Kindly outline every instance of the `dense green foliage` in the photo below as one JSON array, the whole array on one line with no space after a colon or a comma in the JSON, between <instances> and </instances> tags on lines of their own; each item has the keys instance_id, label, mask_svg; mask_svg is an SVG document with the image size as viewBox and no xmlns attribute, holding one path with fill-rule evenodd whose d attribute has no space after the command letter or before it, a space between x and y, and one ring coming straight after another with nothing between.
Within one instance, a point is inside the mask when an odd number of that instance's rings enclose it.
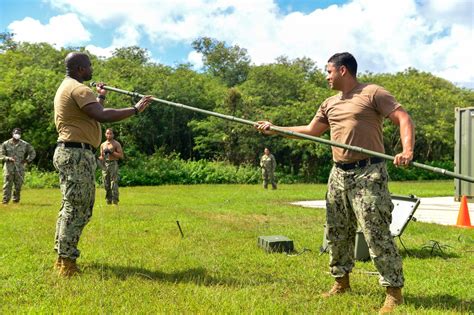
<instances>
[{"instance_id":1,"label":"dense green foliage","mask_svg":"<svg viewBox=\"0 0 474 315\"><path fill-rule=\"evenodd\" d=\"M176 156L164 156L159 153L149 156L145 155L128 163L120 168L120 186L147 186L169 184L219 184L224 183L231 184L254 184L260 182L260 170L251 165L242 164L237 166L225 161L210 161L202 160L196 161L184 160ZM54 172L40 171L36 167L32 167L26 172L24 188L48 188L59 187L58 175ZM443 175L415 168L395 168L392 164L388 164L388 169L391 175L391 179L396 181L446 179ZM308 182L314 182L315 180L308 180L305 173L290 174L283 168L276 172L277 181L281 184L288 184ZM322 182L326 180L332 164L328 164L318 168L316 180ZM433 162L432 166L448 169L453 169L452 162ZM100 168L96 174L97 184L101 184L102 178ZM0 177L0 185L3 184L3 177Z\"/></svg>"},{"instance_id":2,"label":"dense green foliage","mask_svg":"<svg viewBox=\"0 0 474 315\"><path fill-rule=\"evenodd\" d=\"M255 167L244 165L235 166L225 162L209 162L204 160L194 161L185 161L177 157L164 157L160 154L156 154L151 156L140 159L130 163L120 170L121 178L121 184L126 185L151 185L174 184L199 184L204 183L209 184L232 183L257 183L259 180L259 174Z\"/></svg>"},{"instance_id":3,"label":"dense green foliage","mask_svg":"<svg viewBox=\"0 0 474 315\"><path fill-rule=\"evenodd\" d=\"M106 82L110 85L155 96L164 99L251 120L268 119L281 126L309 123L320 103L335 92L328 89L323 71L309 57L292 60L282 56L272 64L253 65L245 49L204 37L195 41L192 46L203 55L204 72L196 71L184 63L173 67L151 62L147 51L138 47L118 48L110 58L102 59L92 56L94 80ZM330 147L312 142L275 137L264 137L255 132L251 127L160 104L155 104L142 115L119 123L103 124L103 128L114 127L117 139L124 145L126 155L124 181L130 184L175 183L175 180L149 179L150 167L135 161L151 158L159 153L162 157L175 156L190 162L183 174L208 162L193 162L203 160L233 165L237 168L257 166L264 147L270 147L278 162L279 177L290 181L321 182L326 180L331 158ZM53 100L57 87L64 76L63 58L71 49L57 50L47 44L16 43L4 32L0 38L0 139L8 139L13 127L24 128L23 138L34 146L38 153L35 163L40 170L52 171L51 161L57 136L53 120ZM419 162L434 161L452 168L454 144L454 108L473 106L474 91L456 87L447 81L413 68L397 74L376 74L366 73L360 76L360 81L381 84L395 95L412 116L417 126L415 159ZM384 132L387 153L392 155L400 150L399 134L396 127L387 122ZM133 100L120 94L110 92L106 106L121 107L131 106ZM391 171L391 176L398 179L421 178L411 173L401 177L402 171ZM127 168L148 175L142 177L146 182L130 178ZM239 180L248 181L248 176L239 176Z\"/></svg>"},{"instance_id":4,"label":"dense green foliage","mask_svg":"<svg viewBox=\"0 0 474 315\"><path fill-rule=\"evenodd\" d=\"M281 185L278 191L264 191L260 185L170 185L122 188L119 206L106 206L103 189L98 189L92 220L84 230L79 245L81 256L77 261L83 273L70 279L59 278L53 268L55 257L53 247L56 218L61 201L60 189L26 189L22 195L22 202L1 207L0 214L0 314L335 314L376 314L384 299L384 291L378 284L378 277L370 274L376 271L372 263L357 261L351 276L352 292L332 299L323 299L320 294L331 287L334 280L328 273L328 254L319 255L323 237L325 211L290 205L291 201L323 199L326 189L324 184ZM403 259L406 282L404 289L405 303L395 314L472 314L474 310L474 292L472 288L473 244L472 230L411 221L402 235L403 242L408 251L399 246ZM429 182L391 183L391 190L397 194L415 193L421 197L451 194L450 181ZM296 250L311 249L298 256L289 256L280 253L268 254L257 246L257 238L264 235L284 235L293 240ZM430 239L439 242L440 249L429 247ZM185 238L180 236L176 221L180 222Z\"/></svg>"}]
</instances>

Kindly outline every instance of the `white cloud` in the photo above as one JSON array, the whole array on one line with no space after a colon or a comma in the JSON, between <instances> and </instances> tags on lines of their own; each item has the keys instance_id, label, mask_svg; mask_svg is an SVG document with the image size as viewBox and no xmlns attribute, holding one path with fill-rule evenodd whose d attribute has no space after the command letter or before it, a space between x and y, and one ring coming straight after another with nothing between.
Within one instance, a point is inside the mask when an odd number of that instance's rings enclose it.
<instances>
[{"instance_id":1,"label":"white cloud","mask_svg":"<svg viewBox=\"0 0 474 315\"><path fill-rule=\"evenodd\" d=\"M141 35L138 29L128 24L124 24L114 31L115 35L111 45L107 47L99 47L95 45L90 45L86 46L86 49L95 55L106 58L111 57L114 50L121 47L136 46L140 46L140 41Z\"/></svg>"},{"instance_id":2,"label":"white cloud","mask_svg":"<svg viewBox=\"0 0 474 315\"><path fill-rule=\"evenodd\" d=\"M95 46L96 45L88 45L85 47L87 51L88 51L94 55L101 57L107 58L111 57L113 52L116 47L112 47L112 46L104 48Z\"/></svg>"},{"instance_id":3,"label":"white cloud","mask_svg":"<svg viewBox=\"0 0 474 315\"><path fill-rule=\"evenodd\" d=\"M13 21L7 28L16 35L14 37L16 41L32 42L46 42L59 47L72 46L81 44L90 40L91 36L89 32L84 27L76 14L72 13L56 16L50 19L48 24L44 25L37 20L27 17L20 21Z\"/></svg>"},{"instance_id":4,"label":"white cloud","mask_svg":"<svg viewBox=\"0 0 474 315\"><path fill-rule=\"evenodd\" d=\"M115 35L113 41L112 46L116 47L120 47L133 46L138 45L140 40L141 35L140 34L140 30L131 23L123 23L114 33Z\"/></svg>"},{"instance_id":5,"label":"white cloud","mask_svg":"<svg viewBox=\"0 0 474 315\"><path fill-rule=\"evenodd\" d=\"M67 36L53 36L54 30L47 34L59 44L79 45L71 42L74 38L84 41L91 38L78 19L96 25L105 30L110 26L114 27L111 47L101 48L104 53L120 46L141 45L145 39L151 47L143 47L156 52L167 51L178 45L190 47L193 40L201 36L209 36L247 49L254 63L258 64L272 62L281 54L293 58L306 56L315 60L320 68L324 67L327 59L335 52L350 51L358 58L360 71L383 72L401 71L409 67L431 72L454 82L474 82L474 64L469 53L474 51L473 30L473 2L469 0L350 0L344 5L338 6L334 5L308 13L295 12L285 13L286 8L278 8L275 0L136 0L132 1L120 0L48 0L52 6L61 10L75 13L67 15L76 27L76 36L70 34L70 28L53 24L53 18L47 26L28 24L25 20L18 22L29 29L17 29L13 31L26 37L32 29L55 29L60 34L67 31ZM198 54L188 53L187 60L199 66ZM39 38L42 33L36 30L33 38ZM100 51L99 47L87 46L93 49Z\"/></svg>"},{"instance_id":6,"label":"white cloud","mask_svg":"<svg viewBox=\"0 0 474 315\"><path fill-rule=\"evenodd\" d=\"M199 70L200 69L204 66L202 60L202 54L195 51L191 51L188 55L187 57L187 61L193 65L195 70Z\"/></svg>"},{"instance_id":7,"label":"white cloud","mask_svg":"<svg viewBox=\"0 0 474 315\"><path fill-rule=\"evenodd\" d=\"M452 0L448 1L444 0L420 0L420 13L427 19L434 22L441 22L445 24L461 24L467 27L472 27L474 11L474 2L471 0Z\"/></svg>"}]
</instances>

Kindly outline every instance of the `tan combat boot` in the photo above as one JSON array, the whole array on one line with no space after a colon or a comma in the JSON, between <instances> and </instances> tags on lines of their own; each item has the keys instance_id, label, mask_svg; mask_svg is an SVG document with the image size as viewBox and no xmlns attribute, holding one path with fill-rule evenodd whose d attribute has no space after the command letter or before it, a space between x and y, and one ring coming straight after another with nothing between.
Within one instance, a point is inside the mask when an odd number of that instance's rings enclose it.
<instances>
[{"instance_id":1,"label":"tan combat boot","mask_svg":"<svg viewBox=\"0 0 474 315\"><path fill-rule=\"evenodd\" d=\"M387 287L386 290L386 298L384 304L381 309L380 308L379 314L385 314L393 312L397 306L403 304L403 298L401 290L401 288L395 287Z\"/></svg>"},{"instance_id":2,"label":"tan combat boot","mask_svg":"<svg viewBox=\"0 0 474 315\"><path fill-rule=\"evenodd\" d=\"M336 281L330 291L323 293L322 296L324 298L328 298L335 295L345 293L346 291L350 291L350 289L349 274L346 274L342 277L335 278L335 282Z\"/></svg>"},{"instance_id":3,"label":"tan combat boot","mask_svg":"<svg viewBox=\"0 0 474 315\"><path fill-rule=\"evenodd\" d=\"M60 259L63 261L59 270L59 275L65 277L70 277L80 272L80 270L76 264L75 260L68 258L64 257Z\"/></svg>"}]
</instances>

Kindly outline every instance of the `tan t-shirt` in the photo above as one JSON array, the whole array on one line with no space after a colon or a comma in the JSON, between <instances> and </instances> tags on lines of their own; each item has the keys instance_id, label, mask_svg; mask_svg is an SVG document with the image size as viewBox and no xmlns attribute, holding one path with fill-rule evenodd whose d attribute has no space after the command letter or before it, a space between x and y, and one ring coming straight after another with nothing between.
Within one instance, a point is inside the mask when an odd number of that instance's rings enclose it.
<instances>
[{"instance_id":1,"label":"tan t-shirt","mask_svg":"<svg viewBox=\"0 0 474 315\"><path fill-rule=\"evenodd\" d=\"M96 148L100 145L101 139L101 130L99 122L87 115L82 109L86 105L92 103L97 102L96 97L92 90L85 85L70 77L66 77L61 84L56 93L54 101L54 115L55 123L58 134L58 141L71 142L77 142L88 143Z\"/></svg>"},{"instance_id":2,"label":"tan t-shirt","mask_svg":"<svg viewBox=\"0 0 474 315\"><path fill-rule=\"evenodd\" d=\"M373 151L384 153L383 134L382 126L384 118L401 106L390 93L383 88L374 84L360 84L344 96L340 93L325 100L316 113L316 118L318 122L324 123L330 125L331 140L335 142L361 147ZM343 163L349 163L368 158L368 155L358 152L332 146L333 161Z\"/></svg>"}]
</instances>

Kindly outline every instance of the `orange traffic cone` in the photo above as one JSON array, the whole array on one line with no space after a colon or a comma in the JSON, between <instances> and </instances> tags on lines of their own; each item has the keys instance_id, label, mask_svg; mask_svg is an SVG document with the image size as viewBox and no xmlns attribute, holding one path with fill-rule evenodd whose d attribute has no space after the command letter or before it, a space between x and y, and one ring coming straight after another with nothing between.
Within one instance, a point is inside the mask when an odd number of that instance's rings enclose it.
<instances>
[{"instance_id":1,"label":"orange traffic cone","mask_svg":"<svg viewBox=\"0 0 474 315\"><path fill-rule=\"evenodd\" d=\"M471 225L468 207L467 204L467 198L466 196L462 196L461 201L460 208L457 220L457 224L456 225L460 227L464 227L473 228L473 226Z\"/></svg>"}]
</instances>

